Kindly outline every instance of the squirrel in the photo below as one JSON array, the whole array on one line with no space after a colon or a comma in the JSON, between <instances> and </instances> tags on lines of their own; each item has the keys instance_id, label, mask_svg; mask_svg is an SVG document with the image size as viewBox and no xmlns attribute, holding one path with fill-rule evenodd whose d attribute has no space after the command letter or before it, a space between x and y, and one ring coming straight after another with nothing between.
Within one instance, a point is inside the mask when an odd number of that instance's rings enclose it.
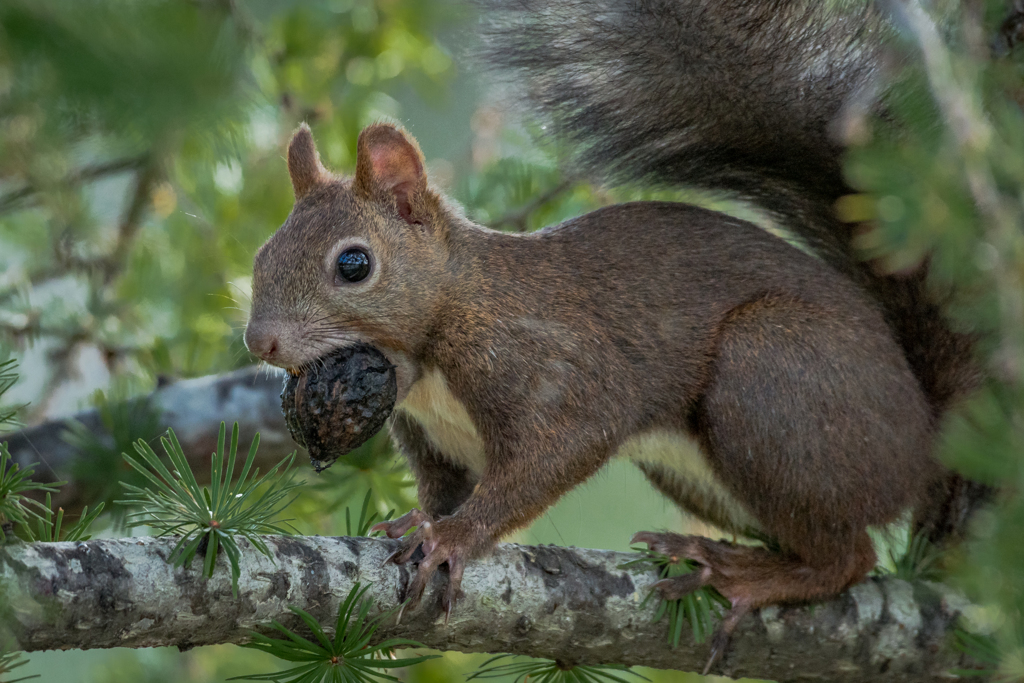
<instances>
[{"instance_id":1,"label":"squirrel","mask_svg":"<svg viewBox=\"0 0 1024 683\"><path fill-rule=\"evenodd\" d=\"M342 345L365 342L381 350L397 368L398 397L389 432L417 478L420 508L376 527L402 543L390 560L406 564L420 548L423 555L407 593L414 608L437 567L447 563L449 580L439 599L448 615L456 601L466 563L533 519L617 455L634 461L656 489L686 510L728 532L770 539L762 548L670 533L641 532L633 538L674 559L696 561L699 570L656 584L667 600L710 585L732 604L712 642L711 667L738 621L752 609L771 604L829 598L865 577L877 560L866 528L892 522L911 509L917 529L936 542L958 534L984 489L942 467L933 452L943 419L981 380L970 334L954 330L927 284L927 263L908 273L885 274L858 258L853 245L856 226L842 222L832 208L840 197L853 193L842 175L843 142L836 136L844 115L872 98L881 66L885 18L869 7L847 15L814 0L493 0L486 15L484 60L524 81L529 105L550 117L552 131L577 146L581 167L605 180L706 188L751 200L802 239L812 255L744 220L682 203L634 202L610 206L530 234L502 233L475 224L429 183L418 143L398 125L377 122L359 134L354 177L334 176L320 161L310 129L303 124L289 143L287 161L296 203L287 220L255 255L251 315L244 337L250 352L269 363L295 372Z\"/></svg>"}]
</instances>

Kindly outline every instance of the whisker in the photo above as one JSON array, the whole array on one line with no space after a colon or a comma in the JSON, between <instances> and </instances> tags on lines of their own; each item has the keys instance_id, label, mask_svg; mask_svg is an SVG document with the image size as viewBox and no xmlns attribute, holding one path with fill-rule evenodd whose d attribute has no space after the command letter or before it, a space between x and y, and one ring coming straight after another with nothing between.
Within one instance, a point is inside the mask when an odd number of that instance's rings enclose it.
<instances>
[{"instance_id":1,"label":"whisker","mask_svg":"<svg viewBox=\"0 0 1024 683\"><path fill-rule=\"evenodd\" d=\"M229 286L233 287L249 301L251 302L252 300L250 292L247 291L235 283L230 281L228 283Z\"/></svg>"}]
</instances>

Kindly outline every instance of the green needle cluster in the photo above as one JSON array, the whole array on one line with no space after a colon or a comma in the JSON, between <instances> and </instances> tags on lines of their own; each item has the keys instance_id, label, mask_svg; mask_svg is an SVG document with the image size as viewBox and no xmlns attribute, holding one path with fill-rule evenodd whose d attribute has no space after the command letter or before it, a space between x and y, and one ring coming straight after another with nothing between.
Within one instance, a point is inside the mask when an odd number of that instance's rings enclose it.
<instances>
[{"instance_id":1,"label":"green needle cluster","mask_svg":"<svg viewBox=\"0 0 1024 683\"><path fill-rule=\"evenodd\" d=\"M54 516L52 509L51 495L48 491L42 514L36 515L34 527L31 523L25 525L26 534L29 541L48 542L66 541L68 542L88 540L92 536L89 532L91 525L102 512L105 506L100 502L91 513L88 506L84 507L78 521L67 529L63 528L64 511L61 507Z\"/></svg>"},{"instance_id":2,"label":"green needle cluster","mask_svg":"<svg viewBox=\"0 0 1024 683\"><path fill-rule=\"evenodd\" d=\"M1010 683L1017 681L1024 680L1024 665L1018 662L1016 672L1005 670L1001 671L1004 655L999 645L995 639L989 636L971 633L962 629L957 629L954 635L954 647L964 653L983 666L977 669L953 669L948 673L961 677L981 677L999 683Z\"/></svg>"},{"instance_id":3,"label":"green needle cluster","mask_svg":"<svg viewBox=\"0 0 1024 683\"><path fill-rule=\"evenodd\" d=\"M399 679L386 673L387 669L411 666L439 656L430 655L401 659L394 657L393 649L397 647L424 647L418 642L405 639L389 639L375 645L369 645L374 634L384 619L390 616L394 609L370 619L369 614L373 604L370 598L363 599L368 587L356 583L340 606L333 638L329 637L322 626L308 613L293 606L288 606L305 624L312 634L313 640L298 635L275 620L271 625L286 638L277 640L258 633L252 633L253 641L242 646L265 652L298 666L279 672L235 677L229 680L275 681L279 683L370 683L375 680L398 681Z\"/></svg>"},{"instance_id":4,"label":"green needle cluster","mask_svg":"<svg viewBox=\"0 0 1024 683\"><path fill-rule=\"evenodd\" d=\"M368 514L372 493L372 489L366 492L361 508L360 513L355 529L354 534L351 519L350 507L345 507L345 514L346 536L367 536L370 528L378 521L378 513L374 512ZM386 521L390 520L396 510L391 509L381 521Z\"/></svg>"},{"instance_id":5,"label":"green needle cluster","mask_svg":"<svg viewBox=\"0 0 1024 683\"><path fill-rule=\"evenodd\" d=\"M102 502L91 514L86 506L78 522L64 531L64 538L61 537L64 514L63 508L57 511L55 519L52 510L51 494L67 482L56 482L49 484L34 482L34 464L22 469L13 460L5 443L0 443L0 532L0 544L12 537L15 525L18 525L18 533L30 541L52 542L62 540L72 541L89 539L87 532L104 507ZM13 360L0 363L0 397L17 381L16 366ZM13 422L15 411L0 411L0 427ZM45 504L26 496L29 491L46 492ZM4 673L3 664L11 660L0 657L0 673Z\"/></svg>"},{"instance_id":6,"label":"green needle cluster","mask_svg":"<svg viewBox=\"0 0 1024 683\"><path fill-rule=\"evenodd\" d=\"M497 664L495 663L507 658L521 659L511 654L502 654L487 660L474 672L468 676L466 680L515 676L514 683L529 679L530 683L600 683L604 681L615 683L629 683L619 674L634 676L643 680L650 680L623 665L581 665L566 667L554 661L541 659L530 659Z\"/></svg>"},{"instance_id":7,"label":"green needle cluster","mask_svg":"<svg viewBox=\"0 0 1024 683\"><path fill-rule=\"evenodd\" d=\"M260 534L291 534L291 530L272 520L292 501L286 499L289 491L297 486L289 476L295 453L289 455L261 477L253 465L259 443L259 434L255 437L237 478L233 478L238 448L238 423L234 425L230 441L225 448L225 424L221 423L217 447L211 458L210 487L200 487L172 430L160 441L171 465L170 470L145 441L139 440L134 446L139 459L124 454L128 464L147 479L151 486L144 488L125 483L128 497L117 502L142 508L128 514L125 521L129 527L148 525L157 530L159 535L182 534L169 556L175 566L189 566L197 553L205 553L203 576L212 577L219 551L223 550L230 563L233 593L237 595L240 553L237 537L242 536L267 557L273 558Z\"/></svg>"},{"instance_id":8,"label":"green needle cluster","mask_svg":"<svg viewBox=\"0 0 1024 683\"><path fill-rule=\"evenodd\" d=\"M9 673L15 669L28 663L28 660L23 658L22 653L18 652L5 653L0 650L0 680L4 683L16 683L34 678L39 678L39 675L26 676L19 678L11 679L5 678Z\"/></svg>"},{"instance_id":9,"label":"green needle cluster","mask_svg":"<svg viewBox=\"0 0 1024 683\"><path fill-rule=\"evenodd\" d=\"M18 380L17 367L17 363L13 358L0 363L0 396L7 392ZM18 408L4 408L0 407L0 428L6 428L12 426L17 425L16 417Z\"/></svg>"},{"instance_id":10,"label":"green needle cluster","mask_svg":"<svg viewBox=\"0 0 1024 683\"><path fill-rule=\"evenodd\" d=\"M909 581L922 580L937 580L940 576L940 561L942 557L942 551L929 541L926 534L922 531L912 536L903 554L897 557L893 549L889 548L889 556L894 568L892 572L895 577Z\"/></svg>"},{"instance_id":11,"label":"green needle cluster","mask_svg":"<svg viewBox=\"0 0 1024 683\"><path fill-rule=\"evenodd\" d=\"M13 526L15 524L28 525L31 520L42 520L41 514L35 510L44 510L43 505L23 495L30 491L42 491L49 494L57 491L56 487L65 482L56 482L53 486L42 484L32 481L34 470L32 465L22 469L14 463L5 443L0 443L0 524ZM4 534L0 532L0 542L4 541Z\"/></svg>"},{"instance_id":12,"label":"green needle cluster","mask_svg":"<svg viewBox=\"0 0 1024 683\"><path fill-rule=\"evenodd\" d=\"M652 622L657 622L667 617L669 625L669 635L668 640L672 647L678 647L684 623L688 622L692 631L695 643L703 643L710 635L713 629L713 620L720 615L720 607L730 607L729 602L711 587L702 587L677 600L661 600ZM623 564L622 568L649 563L655 565L659 572L659 579L672 578L688 574L695 570L696 564L686 560L675 562L663 555L641 548L633 549L645 556ZM655 592L650 591L640 606L645 606Z\"/></svg>"}]
</instances>

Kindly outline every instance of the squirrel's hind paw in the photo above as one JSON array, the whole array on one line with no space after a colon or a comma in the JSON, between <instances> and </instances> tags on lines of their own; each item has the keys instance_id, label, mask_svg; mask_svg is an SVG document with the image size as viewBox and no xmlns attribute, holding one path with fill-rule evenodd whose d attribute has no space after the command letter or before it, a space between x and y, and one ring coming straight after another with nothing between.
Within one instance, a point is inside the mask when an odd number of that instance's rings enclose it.
<instances>
[{"instance_id":1,"label":"squirrel's hind paw","mask_svg":"<svg viewBox=\"0 0 1024 683\"><path fill-rule=\"evenodd\" d=\"M633 541L646 543L651 550L667 557L674 562L690 560L699 564L692 573L660 581L655 585L666 599L674 599L705 585L714 588L729 601L731 606L713 638L709 667L722 656L731 634L744 615L754 608L775 604L827 599L838 594L847 587L863 579L875 564L875 555L870 538L864 530L845 536L834 535L832 549L811 551L802 556L794 552L781 552L766 548L729 543L698 536L687 536L671 533L642 532L633 536Z\"/></svg>"},{"instance_id":2,"label":"squirrel's hind paw","mask_svg":"<svg viewBox=\"0 0 1024 683\"><path fill-rule=\"evenodd\" d=\"M638 532L631 538L631 544L642 543L646 544L650 550L668 558L673 562L677 562L683 559L690 559L702 564L706 564L706 557L702 550L702 542L711 540L697 536L688 536L670 532Z\"/></svg>"}]
</instances>

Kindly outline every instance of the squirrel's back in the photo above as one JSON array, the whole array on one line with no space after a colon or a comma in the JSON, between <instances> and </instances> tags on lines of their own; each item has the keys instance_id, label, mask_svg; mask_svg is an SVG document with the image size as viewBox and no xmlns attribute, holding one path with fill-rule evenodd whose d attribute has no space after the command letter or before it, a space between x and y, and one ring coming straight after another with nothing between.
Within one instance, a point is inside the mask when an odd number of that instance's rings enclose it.
<instances>
[{"instance_id":1,"label":"squirrel's back","mask_svg":"<svg viewBox=\"0 0 1024 683\"><path fill-rule=\"evenodd\" d=\"M602 404L594 423L613 452L625 455L676 487L685 508L724 529L740 534L762 521L789 543L824 557L842 554L849 539L830 526L794 520L792 502L798 499L810 518L821 521L840 510L843 522L853 528L886 523L920 502L925 485L934 480L938 468L930 456L932 425L926 400L876 306L857 285L839 276L830 266L745 221L687 204L667 202L632 202L605 207L531 235L511 236L466 226L452 239L478 254L481 286L466 315L455 306L447 310L439 337L461 339L455 356L438 364L455 368L454 381L463 387L462 375L485 376L507 396L521 392L530 413L544 414L554 404L588 410ZM706 448L707 479L672 445L690 424L699 439L709 434L695 425L714 395L728 408L713 415L725 418L717 433L718 440L751 439L750 449ZM733 505L717 491L739 491L743 505ZM742 388L719 389L729 376Z\"/></svg>"}]
</instances>

